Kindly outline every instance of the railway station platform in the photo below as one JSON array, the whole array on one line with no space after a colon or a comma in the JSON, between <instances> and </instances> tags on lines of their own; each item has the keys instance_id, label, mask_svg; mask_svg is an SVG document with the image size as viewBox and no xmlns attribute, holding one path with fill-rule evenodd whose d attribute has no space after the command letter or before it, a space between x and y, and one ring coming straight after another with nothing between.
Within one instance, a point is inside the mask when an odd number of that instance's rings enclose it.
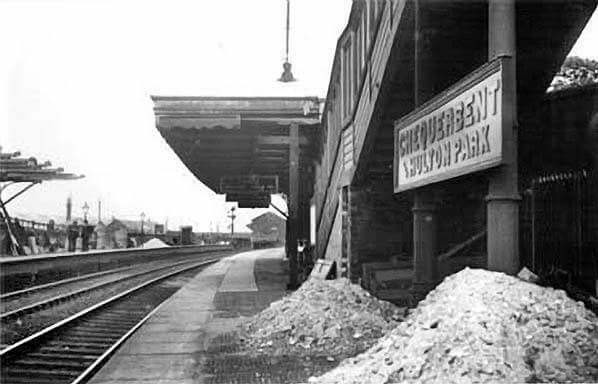
<instances>
[{"instance_id":1,"label":"railway station platform","mask_svg":"<svg viewBox=\"0 0 598 384\"><path fill-rule=\"evenodd\" d=\"M90 382L94 384L133 383L159 383L163 384L190 383L262 382L249 367L239 367L235 361L217 358L219 352L223 352L236 341L226 340L233 335L232 331L246 318L259 312L284 295L288 278L287 263L283 258L284 249L276 248L244 252L224 259L204 269L187 282L181 289L159 307L153 315L112 357L98 372Z\"/></svg>"}]
</instances>

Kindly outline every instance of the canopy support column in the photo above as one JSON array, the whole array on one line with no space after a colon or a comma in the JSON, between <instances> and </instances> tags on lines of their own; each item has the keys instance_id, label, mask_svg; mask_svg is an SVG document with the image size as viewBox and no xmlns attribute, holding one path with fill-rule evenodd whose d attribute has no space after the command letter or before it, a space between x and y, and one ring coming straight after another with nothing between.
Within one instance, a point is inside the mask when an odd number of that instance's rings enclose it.
<instances>
[{"instance_id":1,"label":"canopy support column","mask_svg":"<svg viewBox=\"0 0 598 384\"><path fill-rule=\"evenodd\" d=\"M413 219L413 254L414 276L412 288L413 295L418 299L423 298L436 285L437 281L437 211L435 194L427 188L420 188L414 191L414 204L412 209ZM414 78L414 94L415 108L434 96L434 85L439 76L435 71L432 65L433 61L433 55L428 36L432 22L429 15L428 2L421 0L415 0L415 27Z\"/></svg>"},{"instance_id":2,"label":"canopy support column","mask_svg":"<svg viewBox=\"0 0 598 384\"><path fill-rule=\"evenodd\" d=\"M519 266L519 205L520 197L518 189L517 129L516 44L515 16L515 0L489 0L489 28L488 59L492 60L500 57L507 58L504 62L504 71L505 75L502 86L504 95L502 132L503 138L503 164L491 173L487 199L487 234L488 269L513 274L517 273Z\"/></svg>"},{"instance_id":3,"label":"canopy support column","mask_svg":"<svg viewBox=\"0 0 598 384\"><path fill-rule=\"evenodd\" d=\"M288 206L288 214L287 248L289 263L289 289L295 289L298 284L298 273L297 246L298 232L299 194L299 127L297 123L291 123L289 130L289 183Z\"/></svg>"}]
</instances>

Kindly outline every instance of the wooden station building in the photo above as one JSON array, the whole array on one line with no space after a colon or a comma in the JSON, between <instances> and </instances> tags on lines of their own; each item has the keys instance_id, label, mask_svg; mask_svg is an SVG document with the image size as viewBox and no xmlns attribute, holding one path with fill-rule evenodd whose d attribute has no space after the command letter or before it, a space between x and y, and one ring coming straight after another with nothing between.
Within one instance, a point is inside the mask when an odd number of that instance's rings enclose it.
<instances>
[{"instance_id":1,"label":"wooden station building","mask_svg":"<svg viewBox=\"0 0 598 384\"><path fill-rule=\"evenodd\" d=\"M309 238L310 206L315 209L316 256L336 261L339 273L362 283L370 266L387 264L410 283L401 289L419 298L447 274L467 265L514 273L523 265L540 269L538 250L552 238L544 232L565 233L560 252L576 252L577 272L587 283L598 277L596 242L598 235L596 189L591 187L597 172L597 88L562 97L546 97L547 87L596 7L596 0L562 0L540 1L514 0L353 0L348 24L338 39L326 98L153 97L157 128L188 168L205 184L243 207L268 207L270 193L284 192L289 202L287 243L293 245L298 238ZM554 218L539 207L575 200L566 219ZM546 184L571 184L561 192L546 192ZM288 246L292 269L297 247ZM563 192L561 200L548 200ZM569 258L558 265L571 265Z\"/></svg>"}]
</instances>

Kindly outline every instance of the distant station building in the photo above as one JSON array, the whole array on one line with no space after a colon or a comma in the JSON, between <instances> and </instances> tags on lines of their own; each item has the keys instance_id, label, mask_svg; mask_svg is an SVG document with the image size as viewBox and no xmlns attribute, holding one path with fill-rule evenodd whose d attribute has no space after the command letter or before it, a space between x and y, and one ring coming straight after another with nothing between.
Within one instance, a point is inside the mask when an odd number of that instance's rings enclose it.
<instances>
[{"instance_id":1,"label":"distant station building","mask_svg":"<svg viewBox=\"0 0 598 384\"><path fill-rule=\"evenodd\" d=\"M100 220L95 226L94 230L96 239L96 249L100 250L104 249L108 249L112 247L111 235L106 225Z\"/></svg>"},{"instance_id":2,"label":"distant station building","mask_svg":"<svg viewBox=\"0 0 598 384\"><path fill-rule=\"evenodd\" d=\"M253 248L261 248L271 246L281 246L285 244L286 234L286 221L275 213L267 212L254 218L247 227L253 231L250 236Z\"/></svg>"},{"instance_id":3,"label":"distant station building","mask_svg":"<svg viewBox=\"0 0 598 384\"><path fill-rule=\"evenodd\" d=\"M544 94L550 82L596 7L596 1L567 1L534 2L509 0L467 1L353 0L349 20L338 41L326 98L153 97L157 128L182 161L204 184L242 207L267 207L272 193L284 192L289 207L286 237L293 286L297 239L309 238L310 206L315 212L316 256L336 261L340 275L361 282L387 278L386 298L401 300L407 296L419 299L445 275L466 266L482 267L515 275L523 265L544 276L560 270L582 290L596 295L598 224L597 194L598 150L596 87L571 92Z\"/></svg>"},{"instance_id":4,"label":"distant station building","mask_svg":"<svg viewBox=\"0 0 598 384\"><path fill-rule=\"evenodd\" d=\"M111 222L105 227L105 237L109 243L108 249L117 248L128 248L129 229L123 222L117 219L113 218Z\"/></svg>"}]
</instances>

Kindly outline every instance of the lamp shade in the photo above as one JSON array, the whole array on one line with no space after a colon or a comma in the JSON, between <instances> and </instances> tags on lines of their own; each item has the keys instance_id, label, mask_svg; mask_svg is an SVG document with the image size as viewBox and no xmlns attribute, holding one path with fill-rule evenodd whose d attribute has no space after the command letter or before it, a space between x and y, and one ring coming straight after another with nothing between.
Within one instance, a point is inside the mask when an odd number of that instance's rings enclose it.
<instances>
[{"instance_id":1,"label":"lamp shade","mask_svg":"<svg viewBox=\"0 0 598 384\"><path fill-rule=\"evenodd\" d=\"M291 82L295 81L295 79L291 71L291 64L287 61L286 60L283 64L283 72L281 76L278 80L278 81L285 82Z\"/></svg>"}]
</instances>

